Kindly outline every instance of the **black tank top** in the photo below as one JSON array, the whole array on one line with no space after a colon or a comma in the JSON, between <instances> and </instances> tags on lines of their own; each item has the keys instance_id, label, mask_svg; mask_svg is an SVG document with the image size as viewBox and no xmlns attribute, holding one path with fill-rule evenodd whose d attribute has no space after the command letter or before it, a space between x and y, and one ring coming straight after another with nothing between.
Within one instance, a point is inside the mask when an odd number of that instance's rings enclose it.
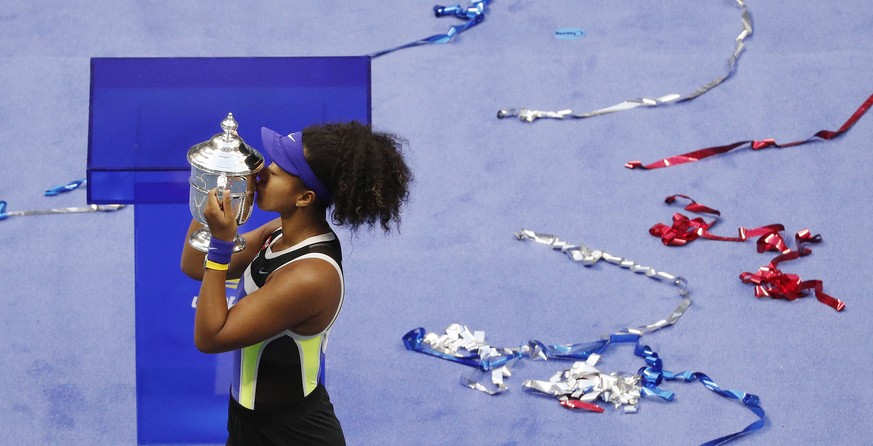
<instances>
[{"instance_id":1,"label":"black tank top","mask_svg":"<svg viewBox=\"0 0 873 446\"><path fill-rule=\"evenodd\" d=\"M345 286L341 286L340 303L331 321L323 331L314 335L306 336L286 330L260 343L234 351L234 377L232 387L232 396L241 406L254 410L260 405L274 406L291 404L304 398L312 392L318 384L324 382L325 363L324 358L329 332L342 306ZM271 273L295 261L307 258L319 258L334 266L342 283L341 249L337 236L332 232L311 237L285 250L273 252L272 247L282 236L281 227L268 237L257 256L245 271L238 289L237 302L262 287Z\"/></svg>"}]
</instances>

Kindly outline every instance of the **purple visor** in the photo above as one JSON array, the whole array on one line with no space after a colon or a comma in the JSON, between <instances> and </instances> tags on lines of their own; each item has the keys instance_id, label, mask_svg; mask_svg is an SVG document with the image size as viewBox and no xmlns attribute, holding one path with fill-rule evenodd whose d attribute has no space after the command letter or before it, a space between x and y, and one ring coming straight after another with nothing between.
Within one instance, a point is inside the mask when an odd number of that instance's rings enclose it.
<instances>
[{"instance_id":1,"label":"purple visor","mask_svg":"<svg viewBox=\"0 0 873 446\"><path fill-rule=\"evenodd\" d=\"M332 198L332 193L317 177L305 159L302 138L302 132L297 132L284 136L266 127L262 127L261 134L264 147L266 153L267 163L272 162L276 164L286 172L301 179L304 185L316 193L317 198L328 204Z\"/></svg>"}]
</instances>

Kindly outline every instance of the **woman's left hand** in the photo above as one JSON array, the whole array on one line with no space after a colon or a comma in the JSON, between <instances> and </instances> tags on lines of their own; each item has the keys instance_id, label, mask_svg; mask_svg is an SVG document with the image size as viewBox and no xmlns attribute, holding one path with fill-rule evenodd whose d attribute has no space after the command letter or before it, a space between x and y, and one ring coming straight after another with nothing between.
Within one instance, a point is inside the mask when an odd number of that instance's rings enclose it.
<instances>
[{"instance_id":1,"label":"woman's left hand","mask_svg":"<svg viewBox=\"0 0 873 446\"><path fill-rule=\"evenodd\" d=\"M236 215L231 204L231 200L229 191L225 190L221 201L217 195L217 188L209 190L206 206L204 210L204 216L212 236L224 241L232 241L237 232L238 226L236 219Z\"/></svg>"}]
</instances>

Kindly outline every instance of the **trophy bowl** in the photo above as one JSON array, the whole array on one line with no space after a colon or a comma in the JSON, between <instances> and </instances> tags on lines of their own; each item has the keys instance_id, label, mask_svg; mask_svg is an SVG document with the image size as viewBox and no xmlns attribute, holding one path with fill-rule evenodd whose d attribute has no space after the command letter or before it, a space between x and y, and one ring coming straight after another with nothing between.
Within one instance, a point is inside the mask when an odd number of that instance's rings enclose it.
<instances>
[{"instance_id":1,"label":"trophy bowl","mask_svg":"<svg viewBox=\"0 0 873 446\"><path fill-rule=\"evenodd\" d=\"M264 156L246 143L237 134L238 125L230 112L221 123L222 132L215 135L210 139L192 146L187 153L187 159L191 166L189 202L189 206L192 217L201 224L208 225L202 212L204 212L209 191L214 188L218 189L219 200L225 193L230 194L231 206L236 216L237 225L241 225L247 221L252 213L256 188L256 175L264 167ZM204 252L208 251L211 235L208 227L203 227L191 234L188 241L195 249ZM246 242L239 234L235 234L233 252L239 252L245 248Z\"/></svg>"}]
</instances>

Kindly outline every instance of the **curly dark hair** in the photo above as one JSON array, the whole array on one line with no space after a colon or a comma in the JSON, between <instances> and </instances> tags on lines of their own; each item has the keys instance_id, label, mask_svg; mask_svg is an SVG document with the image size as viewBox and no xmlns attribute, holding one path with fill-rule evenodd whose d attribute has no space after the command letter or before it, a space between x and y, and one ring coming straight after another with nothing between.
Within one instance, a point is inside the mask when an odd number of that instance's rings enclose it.
<instances>
[{"instance_id":1,"label":"curly dark hair","mask_svg":"<svg viewBox=\"0 0 873 446\"><path fill-rule=\"evenodd\" d=\"M332 221L338 225L347 225L353 232L363 225L371 229L378 223L387 234L392 222L399 227L401 206L409 197L408 185L412 180L412 174L403 157L404 140L396 135L383 132L374 132L370 126L353 121L348 123L335 123L309 126L302 131L306 159L315 174L333 192L332 209Z\"/></svg>"}]
</instances>

